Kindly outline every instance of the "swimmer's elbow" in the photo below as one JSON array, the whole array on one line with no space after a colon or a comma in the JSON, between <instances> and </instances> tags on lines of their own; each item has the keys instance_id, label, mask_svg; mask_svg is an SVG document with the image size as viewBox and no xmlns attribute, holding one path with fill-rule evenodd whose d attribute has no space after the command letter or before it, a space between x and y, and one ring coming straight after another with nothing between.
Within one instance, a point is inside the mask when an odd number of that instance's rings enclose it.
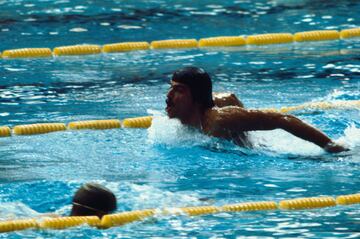
<instances>
[{"instance_id":1,"label":"swimmer's elbow","mask_svg":"<svg viewBox=\"0 0 360 239\"><path fill-rule=\"evenodd\" d=\"M279 120L281 124L287 126L285 125L289 124L300 121L299 119L292 115L286 114L280 114L279 116Z\"/></svg>"},{"instance_id":2,"label":"swimmer's elbow","mask_svg":"<svg viewBox=\"0 0 360 239\"><path fill-rule=\"evenodd\" d=\"M270 130L277 129L282 129L287 131L294 127L296 125L297 125L303 121L300 120L292 115L275 113L269 117L269 120L266 128Z\"/></svg>"}]
</instances>

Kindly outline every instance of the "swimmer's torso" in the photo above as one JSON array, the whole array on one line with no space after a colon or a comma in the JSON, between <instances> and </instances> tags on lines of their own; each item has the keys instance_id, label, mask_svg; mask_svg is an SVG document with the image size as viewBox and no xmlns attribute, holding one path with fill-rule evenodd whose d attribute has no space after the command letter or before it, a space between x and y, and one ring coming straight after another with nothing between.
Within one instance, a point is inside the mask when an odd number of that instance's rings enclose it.
<instances>
[{"instance_id":1,"label":"swimmer's torso","mask_svg":"<svg viewBox=\"0 0 360 239\"><path fill-rule=\"evenodd\" d=\"M229 129L226 124L226 119L230 115L226 113L234 109L239 110L240 107L232 106L226 107L218 108L220 107L214 107L206 111L203 116L202 121L202 128L203 132L207 134L212 136L229 140L240 146L249 146L251 145L247 137L247 133L243 131L241 132L235 132Z\"/></svg>"},{"instance_id":2,"label":"swimmer's torso","mask_svg":"<svg viewBox=\"0 0 360 239\"><path fill-rule=\"evenodd\" d=\"M240 146L251 146L247 136L247 132L234 132L229 130L225 127L217 124L222 120L223 117L227 117L227 114L223 114L224 111L222 109L231 107L239 108L243 108L244 106L240 100L233 94L229 93L214 93L213 96L215 107L206 111L203 116L202 123L202 128L203 132L207 134L212 136L221 138L232 141L236 144ZM225 111L231 110L231 109Z\"/></svg>"}]
</instances>

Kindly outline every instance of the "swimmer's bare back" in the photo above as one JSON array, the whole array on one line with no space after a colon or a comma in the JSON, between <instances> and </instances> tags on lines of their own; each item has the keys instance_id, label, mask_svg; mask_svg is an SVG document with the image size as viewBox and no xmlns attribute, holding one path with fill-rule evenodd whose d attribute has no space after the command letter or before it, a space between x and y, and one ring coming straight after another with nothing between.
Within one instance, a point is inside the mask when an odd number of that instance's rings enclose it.
<instances>
[{"instance_id":1,"label":"swimmer's bare back","mask_svg":"<svg viewBox=\"0 0 360 239\"><path fill-rule=\"evenodd\" d=\"M215 106L219 107L219 108L227 106L233 106L244 107L243 103L237 98L235 94L231 93L223 93L215 92L211 95L213 95L213 99Z\"/></svg>"},{"instance_id":2,"label":"swimmer's bare back","mask_svg":"<svg viewBox=\"0 0 360 239\"><path fill-rule=\"evenodd\" d=\"M284 130L300 138L313 143L321 147L328 152L340 152L346 150L344 147L335 143L322 132L293 116L274 112L266 112L258 110L249 110L235 106L227 106L222 108L216 107L206 110L202 119L202 125L204 133L214 136L230 140L234 140L234 135L240 134L248 131L265 130L271 130L279 128Z\"/></svg>"}]
</instances>

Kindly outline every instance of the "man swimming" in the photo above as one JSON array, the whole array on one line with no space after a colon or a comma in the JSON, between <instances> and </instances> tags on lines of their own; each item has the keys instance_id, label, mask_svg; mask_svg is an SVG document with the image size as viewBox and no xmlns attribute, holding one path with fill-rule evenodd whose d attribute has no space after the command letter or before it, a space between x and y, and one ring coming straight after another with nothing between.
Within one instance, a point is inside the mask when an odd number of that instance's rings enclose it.
<instances>
[{"instance_id":1,"label":"man swimming","mask_svg":"<svg viewBox=\"0 0 360 239\"><path fill-rule=\"evenodd\" d=\"M107 188L99 184L95 183L86 183L79 188L75 193L72 200L72 206L70 216L97 216L101 219L105 215L113 213L117 208L117 201L114 193ZM36 213L38 217L52 217L54 218L63 216L56 213L44 213L40 214Z\"/></svg>"},{"instance_id":2,"label":"man swimming","mask_svg":"<svg viewBox=\"0 0 360 239\"><path fill-rule=\"evenodd\" d=\"M105 215L109 214L116 210L117 206L116 198L113 192L112 192L107 188L99 184L95 183L86 183L79 188L76 192L73 198L72 203L72 207L71 211L70 216L97 216L101 218Z\"/></svg>"},{"instance_id":3,"label":"man swimming","mask_svg":"<svg viewBox=\"0 0 360 239\"><path fill-rule=\"evenodd\" d=\"M284 114L273 112L266 112L258 110L249 110L242 107L242 104L233 94L232 99L228 96L221 99L215 95L215 101L212 94L212 83L209 75L203 69L195 67L185 67L174 72L171 82L171 86L167 94L166 105L166 110L169 118L178 118L182 124L194 127L209 135L233 141L242 146L248 146L249 142L246 133L248 131L265 130L282 129L300 138L311 142L319 146L328 152L334 153L343 151L348 149L334 142L322 132L291 115Z\"/></svg>"}]
</instances>

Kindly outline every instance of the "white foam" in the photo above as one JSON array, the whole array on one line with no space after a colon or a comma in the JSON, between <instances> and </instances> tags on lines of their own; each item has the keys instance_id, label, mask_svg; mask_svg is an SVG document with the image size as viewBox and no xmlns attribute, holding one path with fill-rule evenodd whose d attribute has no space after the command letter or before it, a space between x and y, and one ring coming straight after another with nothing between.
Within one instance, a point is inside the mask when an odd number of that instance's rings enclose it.
<instances>
[{"instance_id":1,"label":"white foam","mask_svg":"<svg viewBox=\"0 0 360 239\"><path fill-rule=\"evenodd\" d=\"M275 152L280 154L285 153L297 154L304 155L316 155L323 154L324 150L312 143L301 139L294 136L282 130L274 130L272 131L256 131L249 134L250 139L254 146L256 148L267 151ZM353 124L350 124L344 131L344 135L334 141L346 147L350 148L350 150L360 146L360 129Z\"/></svg>"},{"instance_id":2,"label":"white foam","mask_svg":"<svg viewBox=\"0 0 360 239\"><path fill-rule=\"evenodd\" d=\"M26 205L20 202L9 202L7 203L1 203L0 206L0 220L10 220L22 218L27 218L36 217L40 215L41 214L37 212Z\"/></svg>"},{"instance_id":3,"label":"white foam","mask_svg":"<svg viewBox=\"0 0 360 239\"><path fill-rule=\"evenodd\" d=\"M165 116L155 116L152 121L152 125L148 130L148 139L149 143L156 144L160 144L176 146L176 145L187 146L202 145L211 142L211 138L205 135L200 132L189 127L185 126L177 119L170 119Z\"/></svg>"},{"instance_id":4,"label":"white foam","mask_svg":"<svg viewBox=\"0 0 360 239\"><path fill-rule=\"evenodd\" d=\"M223 141L208 136L181 124L179 120L157 115L153 118L152 125L148 130L148 142L154 144L161 144L173 146L190 147L198 145L209 145L209 144L227 148L230 147L228 143L218 143ZM324 153L324 150L318 146L310 142L301 139L281 129L276 130L268 131L255 131L249 132L249 139L253 146L255 151L261 150L259 151L266 153L309 155L320 155ZM334 141L351 149L356 146L360 146L360 130L353 123L344 130L343 136ZM157 114L159 112L151 112Z\"/></svg>"},{"instance_id":5,"label":"white foam","mask_svg":"<svg viewBox=\"0 0 360 239\"><path fill-rule=\"evenodd\" d=\"M344 131L344 136L341 137L335 141L341 144L344 144L350 147L350 149L360 146L360 129L356 127L354 123L351 123Z\"/></svg>"},{"instance_id":6,"label":"white foam","mask_svg":"<svg viewBox=\"0 0 360 239\"><path fill-rule=\"evenodd\" d=\"M277 129L278 130L266 131L254 131L249 133L250 140L255 148L267 151L274 152L281 154L283 153L288 154L286 153L305 155L318 155L324 152L321 148L314 144L301 139L283 130Z\"/></svg>"},{"instance_id":7,"label":"white foam","mask_svg":"<svg viewBox=\"0 0 360 239\"><path fill-rule=\"evenodd\" d=\"M132 184L128 186L130 186L131 202L133 208L157 208L174 207L178 207L182 205L198 205L201 203L196 194L193 191L190 195L188 192L173 192L157 188L150 185L144 185Z\"/></svg>"},{"instance_id":8,"label":"white foam","mask_svg":"<svg viewBox=\"0 0 360 239\"><path fill-rule=\"evenodd\" d=\"M160 144L172 146L190 147L196 145L209 145L209 143L214 143L218 142L216 145L222 147L228 148L229 144L225 143L221 144L213 138L205 135L186 126L182 125L180 121L176 119L170 119L164 116L157 116L153 118L151 127L148 130L148 142L154 144ZM249 132L249 137L256 151L259 150L266 153L268 152L281 154L283 153L287 154L288 153L304 155L318 155L324 152L320 147L296 137L282 130L274 130L270 131L255 131ZM242 149L240 146L238 150Z\"/></svg>"}]
</instances>

